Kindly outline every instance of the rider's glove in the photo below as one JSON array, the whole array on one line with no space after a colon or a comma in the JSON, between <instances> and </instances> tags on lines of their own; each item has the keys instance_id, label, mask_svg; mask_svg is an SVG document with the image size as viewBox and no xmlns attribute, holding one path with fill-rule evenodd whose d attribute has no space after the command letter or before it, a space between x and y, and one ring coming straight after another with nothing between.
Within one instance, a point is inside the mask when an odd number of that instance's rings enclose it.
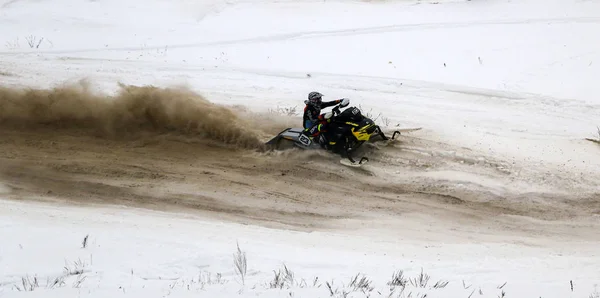
<instances>
[{"instance_id":1,"label":"rider's glove","mask_svg":"<svg viewBox=\"0 0 600 298\"><path fill-rule=\"evenodd\" d=\"M341 101L340 105L341 107L345 107L349 105L349 99L347 98L343 98Z\"/></svg>"}]
</instances>

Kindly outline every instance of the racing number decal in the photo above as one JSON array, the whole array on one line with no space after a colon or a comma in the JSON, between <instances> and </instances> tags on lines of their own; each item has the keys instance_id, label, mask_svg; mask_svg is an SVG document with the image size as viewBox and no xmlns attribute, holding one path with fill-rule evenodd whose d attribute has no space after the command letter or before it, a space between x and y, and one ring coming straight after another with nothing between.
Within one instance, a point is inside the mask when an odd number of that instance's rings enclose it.
<instances>
[{"instance_id":1,"label":"racing number decal","mask_svg":"<svg viewBox=\"0 0 600 298\"><path fill-rule=\"evenodd\" d=\"M299 138L299 142L304 145L307 146L309 146L311 144L311 140L306 135L302 134L301 134Z\"/></svg>"}]
</instances>

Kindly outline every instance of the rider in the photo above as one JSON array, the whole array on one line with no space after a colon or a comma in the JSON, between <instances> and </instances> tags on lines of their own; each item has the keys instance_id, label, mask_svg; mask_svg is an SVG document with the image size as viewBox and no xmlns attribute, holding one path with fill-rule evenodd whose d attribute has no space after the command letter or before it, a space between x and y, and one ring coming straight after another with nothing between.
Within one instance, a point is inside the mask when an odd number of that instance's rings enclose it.
<instances>
[{"instance_id":1,"label":"rider","mask_svg":"<svg viewBox=\"0 0 600 298\"><path fill-rule=\"evenodd\" d=\"M308 100L305 100L305 105L303 119L304 134L313 138L317 136L325 129L329 119L333 116L332 112L321 114L321 109L339 104L346 107L349 103L349 99L345 98L327 102L322 101L323 94L316 92L310 92L308 96Z\"/></svg>"}]
</instances>

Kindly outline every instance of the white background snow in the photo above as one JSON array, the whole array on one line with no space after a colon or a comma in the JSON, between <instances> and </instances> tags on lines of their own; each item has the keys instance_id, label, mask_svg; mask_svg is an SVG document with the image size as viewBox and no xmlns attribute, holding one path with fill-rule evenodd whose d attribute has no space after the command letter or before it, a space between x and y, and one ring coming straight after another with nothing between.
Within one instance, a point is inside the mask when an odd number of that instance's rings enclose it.
<instances>
[{"instance_id":1,"label":"white background snow","mask_svg":"<svg viewBox=\"0 0 600 298\"><path fill-rule=\"evenodd\" d=\"M600 120L600 2L587 0L391 1L277 1L241 0L219 1L104 0L86 1L62 0L49 1L1 0L0 9L0 68L2 85L49 86L86 77L103 90L114 90L116 82L165 86L184 83L217 103L245 105L254 110L302 105L308 91L319 90L330 99L345 97L405 127L423 127L420 137L473 149L484 154L528 165L541 172L559 171L579 177L600 176L599 148L582 138L593 137ZM198 218L111 207L92 209L3 201L0 210L0 297L329 297L325 282L334 280L334 288L342 289L355 274L363 273L373 280L376 288L369 297L388 297L388 282L394 270L404 270L407 276L414 277L422 270L433 277L429 287L438 280L450 281L445 289L410 288L391 297L423 297L498 297L504 289L507 297L589 297L600 280L600 256L597 242L572 243L536 240L534 244L523 244L508 235L493 242L469 237L454 239L430 230L414 240L402 231L344 231L303 233L208 221ZM62 274L64 265L79 260L87 264L80 287L71 286L77 277L69 277L67 286L23 292L17 290L23 276L38 276L41 283ZM268 290L268 282L284 263L309 286ZM232 263L237 242L248 258L248 272L244 286L238 279ZM221 273L225 285L198 282L200 275ZM25 37L44 38L37 48L30 48ZM89 234L87 249L80 248L82 239ZM320 287L312 287L313 277L319 277ZM349 297L366 297L362 292L352 292ZM0 195L9 191L0 185Z\"/></svg>"}]
</instances>

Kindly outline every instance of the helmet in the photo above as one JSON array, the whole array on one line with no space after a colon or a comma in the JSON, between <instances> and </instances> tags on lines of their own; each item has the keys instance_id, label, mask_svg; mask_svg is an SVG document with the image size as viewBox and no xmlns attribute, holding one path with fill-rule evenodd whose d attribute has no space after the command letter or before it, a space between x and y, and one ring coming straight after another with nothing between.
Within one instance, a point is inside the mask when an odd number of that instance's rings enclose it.
<instances>
[{"instance_id":1,"label":"helmet","mask_svg":"<svg viewBox=\"0 0 600 298\"><path fill-rule=\"evenodd\" d=\"M308 102L314 105L320 105L322 101L322 98L323 94L313 91L308 94Z\"/></svg>"}]
</instances>

